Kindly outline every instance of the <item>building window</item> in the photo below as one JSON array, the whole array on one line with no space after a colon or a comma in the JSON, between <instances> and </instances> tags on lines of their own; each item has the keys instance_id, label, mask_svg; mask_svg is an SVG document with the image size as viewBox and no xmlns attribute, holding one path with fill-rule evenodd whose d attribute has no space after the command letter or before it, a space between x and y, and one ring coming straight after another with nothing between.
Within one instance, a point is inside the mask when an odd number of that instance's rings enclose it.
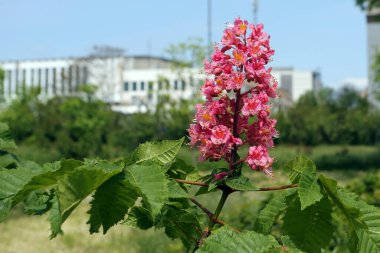
<instances>
[{"instance_id":1,"label":"building window","mask_svg":"<svg viewBox=\"0 0 380 253\"><path fill-rule=\"evenodd\" d=\"M29 70L31 71L30 74L31 75L30 82L31 85L34 86L34 69Z\"/></svg>"},{"instance_id":2,"label":"building window","mask_svg":"<svg viewBox=\"0 0 380 253\"><path fill-rule=\"evenodd\" d=\"M42 78L42 69L39 68L38 71L38 88L41 90L39 90L41 93Z\"/></svg>"},{"instance_id":3,"label":"building window","mask_svg":"<svg viewBox=\"0 0 380 253\"><path fill-rule=\"evenodd\" d=\"M174 90L178 90L178 82L176 79L174 82Z\"/></svg>"},{"instance_id":4,"label":"building window","mask_svg":"<svg viewBox=\"0 0 380 253\"><path fill-rule=\"evenodd\" d=\"M151 91L153 90L153 82L149 82L148 85L148 90Z\"/></svg>"},{"instance_id":5,"label":"building window","mask_svg":"<svg viewBox=\"0 0 380 253\"><path fill-rule=\"evenodd\" d=\"M181 85L181 89L184 91L186 88L186 82L183 80L182 79Z\"/></svg>"},{"instance_id":6,"label":"building window","mask_svg":"<svg viewBox=\"0 0 380 253\"><path fill-rule=\"evenodd\" d=\"M63 66L61 69L61 79L60 77L61 85L61 93L64 94L65 94L65 84L66 78L65 73L65 69Z\"/></svg>"},{"instance_id":7,"label":"building window","mask_svg":"<svg viewBox=\"0 0 380 253\"><path fill-rule=\"evenodd\" d=\"M8 75L7 73L8 85L8 94L10 97L12 90L12 71L11 70L7 71Z\"/></svg>"},{"instance_id":8,"label":"building window","mask_svg":"<svg viewBox=\"0 0 380 253\"><path fill-rule=\"evenodd\" d=\"M132 85L132 90L135 91L137 90L137 82L133 82Z\"/></svg>"},{"instance_id":9,"label":"building window","mask_svg":"<svg viewBox=\"0 0 380 253\"><path fill-rule=\"evenodd\" d=\"M47 67L45 70L45 94L48 94L49 88L49 70Z\"/></svg>"},{"instance_id":10,"label":"building window","mask_svg":"<svg viewBox=\"0 0 380 253\"><path fill-rule=\"evenodd\" d=\"M73 91L73 86L72 88L73 84L72 82L73 80L73 67L71 66L69 67L68 80L68 89L69 93L72 93Z\"/></svg>"},{"instance_id":11,"label":"building window","mask_svg":"<svg viewBox=\"0 0 380 253\"><path fill-rule=\"evenodd\" d=\"M21 90L22 94L25 94L26 88L26 69L25 69L23 70L22 71L22 92Z\"/></svg>"},{"instance_id":12,"label":"building window","mask_svg":"<svg viewBox=\"0 0 380 253\"><path fill-rule=\"evenodd\" d=\"M56 80L57 82L56 72L56 68L53 68L53 88L52 86L53 90L53 94L56 95L57 93L57 89L56 84L57 84Z\"/></svg>"},{"instance_id":13,"label":"building window","mask_svg":"<svg viewBox=\"0 0 380 253\"><path fill-rule=\"evenodd\" d=\"M124 84L124 91L128 91L129 89L129 84L130 83L126 82Z\"/></svg>"},{"instance_id":14,"label":"building window","mask_svg":"<svg viewBox=\"0 0 380 253\"><path fill-rule=\"evenodd\" d=\"M145 90L145 83L143 80L140 84L140 88L142 91Z\"/></svg>"}]
</instances>

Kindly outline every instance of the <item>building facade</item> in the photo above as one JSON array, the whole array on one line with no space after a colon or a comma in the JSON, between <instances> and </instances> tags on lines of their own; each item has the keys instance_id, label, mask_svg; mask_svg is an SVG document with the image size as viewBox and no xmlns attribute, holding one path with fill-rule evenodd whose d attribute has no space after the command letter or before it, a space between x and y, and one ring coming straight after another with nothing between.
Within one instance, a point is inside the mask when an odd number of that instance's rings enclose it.
<instances>
[{"instance_id":1,"label":"building facade","mask_svg":"<svg viewBox=\"0 0 380 253\"><path fill-rule=\"evenodd\" d=\"M0 66L5 72L5 77L0 94L2 101L9 102L16 98L26 90L32 87L39 87L41 100L45 100L55 96L79 95L82 84L94 84L98 86L96 96L100 99L111 105L113 110L128 113L144 112L155 109L160 97L169 97L174 100L185 99L192 99L199 95L199 89L206 77L201 70L196 68L180 69L173 69L170 61L160 57L140 56L92 57L33 60L8 61L0 62ZM316 91L321 88L320 73L313 71L303 71L290 68L273 68L272 73L279 82L281 100L284 105L290 104L306 92L312 90Z\"/></svg>"},{"instance_id":2,"label":"building facade","mask_svg":"<svg viewBox=\"0 0 380 253\"><path fill-rule=\"evenodd\" d=\"M375 95L380 92L380 84L376 84L374 79L375 75L373 67L374 61L376 54L380 54L380 8L375 8L367 13L367 32L368 40L367 38L368 47L367 45L368 55L368 82L369 80L368 92L369 98L372 103L380 107L380 102Z\"/></svg>"}]
</instances>

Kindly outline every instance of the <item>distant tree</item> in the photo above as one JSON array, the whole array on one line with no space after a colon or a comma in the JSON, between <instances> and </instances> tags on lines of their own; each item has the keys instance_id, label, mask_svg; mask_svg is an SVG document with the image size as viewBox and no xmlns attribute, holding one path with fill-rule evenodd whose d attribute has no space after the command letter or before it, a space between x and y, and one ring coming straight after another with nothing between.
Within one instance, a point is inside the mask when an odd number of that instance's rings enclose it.
<instances>
[{"instance_id":1,"label":"distant tree","mask_svg":"<svg viewBox=\"0 0 380 253\"><path fill-rule=\"evenodd\" d=\"M170 45L165 49L165 53L169 56L170 60L172 60L174 67L178 68L195 67L201 67L206 56L207 46L203 44L203 39L199 38L189 38L188 41Z\"/></svg>"},{"instance_id":2,"label":"distant tree","mask_svg":"<svg viewBox=\"0 0 380 253\"><path fill-rule=\"evenodd\" d=\"M380 0L356 0L356 4L362 8L364 10L369 10L376 7L380 7Z\"/></svg>"}]
</instances>

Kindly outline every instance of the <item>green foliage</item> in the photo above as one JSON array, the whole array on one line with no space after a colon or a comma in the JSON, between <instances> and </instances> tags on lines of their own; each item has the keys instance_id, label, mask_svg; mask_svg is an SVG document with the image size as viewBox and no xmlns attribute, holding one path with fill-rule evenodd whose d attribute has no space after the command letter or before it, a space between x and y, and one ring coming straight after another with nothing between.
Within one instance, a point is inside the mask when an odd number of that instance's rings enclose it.
<instances>
[{"instance_id":1,"label":"green foliage","mask_svg":"<svg viewBox=\"0 0 380 253\"><path fill-rule=\"evenodd\" d=\"M8 125L4 123L0 123L0 150L7 150L16 148L16 145L13 139L13 137Z\"/></svg>"},{"instance_id":2,"label":"green foliage","mask_svg":"<svg viewBox=\"0 0 380 253\"><path fill-rule=\"evenodd\" d=\"M265 234L269 234L271 230L272 226L273 226L277 219L283 212L286 208L287 207L286 202L286 197L291 195L295 193L293 189L288 191L282 192L274 196L265 206L260 212L257 218L256 219L254 227L255 231Z\"/></svg>"},{"instance_id":3,"label":"green foliage","mask_svg":"<svg viewBox=\"0 0 380 253\"><path fill-rule=\"evenodd\" d=\"M150 161L158 163L164 165L172 161L175 157L182 145L184 138L179 139L181 140L173 141L165 141L157 143L149 143L141 144L132 154L127 163L132 164L136 163L137 164L144 162Z\"/></svg>"},{"instance_id":4,"label":"green foliage","mask_svg":"<svg viewBox=\"0 0 380 253\"><path fill-rule=\"evenodd\" d=\"M269 235L263 235L252 231L248 231L243 233L237 233L226 227L224 227L215 231L206 239L197 252L202 253L212 253L216 252L223 253L238 252L245 253L243 252L249 253L253 252L262 253L266 253L276 249L281 247L280 246L274 237Z\"/></svg>"},{"instance_id":5,"label":"green foliage","mask_svg":"<svg viewBox=\"0 0 380 253\"><path fill-rule=\"evenodd\" d=\"M301 203L299 198L292 196L287 199L287 209L283 219L284 221L283 230L297 246L298 248L307 252L319 252L329 244L334 230L331 220L332 207L329 199L325 198L313 205L309 206L303 210L301 210Z\"/></svg>"},{"instance_id":6,"label":"green foliage","mask_svg":"<svg viewBox=\"0 0 380 253\"><path fill-rule=\"evenodd\" d=\"M301 144L306 145L335 144L349 144L353 145L362 144L375 144L379 142L378 126L380 123L380 112L370 104L367 98L354 89L348 86L336 91L327 88L323 89L316 93L312 92L306 93L296 102L288 108L279 110L274 117L278 119L277 129L281 133L281 137L276 141L280 143Z\"/></svg>"},{"instance_id":7,"label":"green foliage","mask_svg":"<svg viewBox=\"0 0 380 253\"><path fill-rule=\"evenodd\" d=\"M244 191L254 191L258 189L258 188L254 186L248 178L241 176L234 178L230 178L226 180L226 185L230 187L235 190Z\"/></svg>"},{"instance_id":8,"label":"green foliage","mask_svg":"<svg viewBox=\"0 0 380 253\"><path fill-rule=\"evenodd\" d=\"M289 178L292 183L298 183L301 177L305 171L309 171L312 173L316 173L316 167L314 162L304 156L300 155L295 158L287 163L284 167L284 171L288 174Z\"/></svg>"},{"instance_id":9,"label":"green foliage","mask_svg":"<svg viewBox=\"0 0 380 253\"><path fill-rule=\"evenodd\" d=\"M380 6L380 1L378 0L356 0L356 4L362 8L364 10L369 10L373 8L378 7Z\"/></svg>"},{"instance_id":10,"label":"green foliage","mask_svg":"<svg viewBox=\"0 0 380 253\"><path fill-rule=\"evenodd\" d=\"M119 174L114 176L109 180L103 183L96 191L93 197L91 204L91 209L89 210L90 218L88 222L90 225L90 233L95 233L99 232L100 226L103 226L103 232L104 234L114 225L123 220L125 215L128 213L128 209L133 206L138 196L134 190L122 174Z\"/></svg>"},{"instance_id":11,"label":"green foliage","mask_svg":"<svg viewBox=\"0 0 380 253\"><path fill-rule=\"evenodd\" d=\"M315 170L303 170L303 174L302 172L299 182L298 193L300 199L301 205L301 210L303 210L307 207L321 200L323 196L320 187L318 183L318 178Z\"/></svg>"},{"instance_id":12,"label":"green foliage","mask_svg":"<svg viewBox=\"0 0 380 253\"><path fill-rule=\"evenodd\" d=\"M196 194L222 190L224 199L234 192L243 191L261 191L246 177L242 175L215 181L213 174L224 169L216 169L210 174L201 177L195 169L176 157L185 139L146 143L139 146L128 159L112 162L94 159L76 160L64 160L40 166L36 163L21 161L16 163L16 168L8 169L0 169L0 221L6 219L12 208L22 202L26 214L41 215L48 212L51 229L51 238L63 233L62 225L85 198L92 195L88 221L90 233L96 233L102 229L104 234L113 226L119 223L132 227L146 230L150 228L162 229L169 238L181 240L187 251L206 252L319 252L327 250L337 235L337 217L343 216L350 228L352 252L380 252L380 210L360 200L353 194L338 187L336 181L317 174L315 162L303 156L298 156L283 167L294 187L277 193L257 215L253 231L245 231L239 232L223 222L210 219L211 214L199 204L195 207L188 197L196 191L179 183L175 179L192 180L209 183L209 187L201 187ZM211 232L198 247L194 242L201 238L203 224L207 224ZM211 222L224 224L222 228L214 229ZM199 207L207 214L206 219L200 218ZM219 214L223 205L219 205L215 212ZM6 140L12 143L12 139L8 136Z\"/></svg>"},{"instance_id":13,"label":"green foliage","mask_svg":"<svg viewBox=\"0 0 380 253\"><path fill-rule=\"evenodd\" d=\"M165 176L162 169L159 165L132 165L127 168L126 174L131 184L139 190L139 194L150 211L152 212L153 218L160 213L160 211L164 204L168 199L169 195L168 190L168 181Z\"/></svg>"},{"instance_id":14,"label":"green foliage","mask_svg":"<svg viewBox=\"0 0 380 253\"><path fill-rule=\"evenodd\" d=\"M352 251L357 252L370 253L380 252L380 211L376 208L367 204L359 199L355 194L348 192L337 186L337 182L322 175L320 175L320 181L328 194L343 214L348 222L352 230L353 241L358 242L353 247Z\"/></svg>"}]
</instances>

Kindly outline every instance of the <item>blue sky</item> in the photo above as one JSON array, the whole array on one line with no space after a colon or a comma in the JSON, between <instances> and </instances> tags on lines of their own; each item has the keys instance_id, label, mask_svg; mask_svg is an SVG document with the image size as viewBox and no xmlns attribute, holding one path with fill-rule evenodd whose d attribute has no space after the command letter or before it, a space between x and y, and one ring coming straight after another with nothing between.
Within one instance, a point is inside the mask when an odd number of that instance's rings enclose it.
<instances>
[{"instance_id":1,"label":"blue sky","mask_svg":"<svg viewBox=\"0 0 380 253\"><path fill-rule=\"evenodd\" d=\"M155 0L63 0L0 0L0 32L0 60L13 59L31 59L86 55L90 51L92 46L105 44L125 48L128 55L147 54L150 46L152 54L161 56L168 45L184 41L190 37L207 37L207 0ZM293 67L301 69L317 69L321 71L324 83L334 87L349 79L355 82L362 82L367 76L366 26L364 13L356 7L353 0L287 0L260 0L258 20L264 24L267 31L271 34L272 44L276 51L272 66L283 67ZM219 41L226 22L233 21L237 16L252 21L252 0L213 0L212 29L213 41Z\"/></svg>"}]
</instances>

